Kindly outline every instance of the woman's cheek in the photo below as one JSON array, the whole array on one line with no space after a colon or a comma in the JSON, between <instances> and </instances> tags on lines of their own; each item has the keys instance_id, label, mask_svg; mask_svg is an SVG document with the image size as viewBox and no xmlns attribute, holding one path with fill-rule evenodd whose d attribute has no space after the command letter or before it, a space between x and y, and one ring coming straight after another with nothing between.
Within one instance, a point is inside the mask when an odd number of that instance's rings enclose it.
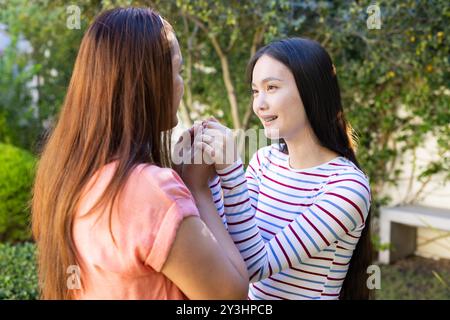
<instances>
[{"instance_id":1,"label":"woman's cheek","mask_svg":"<svg viewBox=\"0 0 450 320\"><path fill-rule=\"evenodd\" d=\"M184 83L180 76L177 76L176 80L175 78L174 89L173 87L174 93L175 106L178 108L178 106L184 93Z\"/></svg>"},{"instance_id":2,"label":"woman's cheek","mask_svg":"<svg viewBox=\"0 0 450 320\"><path fill-rule=\"evenodd\" d=\"M183 96L184 92L184 82L181 78L180 83L180 98Z\"/></svg>"},{"instance_id":3,"label":"woman's cheek","mask_svg":"<svg viewBox=\"0 0 450 320\"><path fill-rule=\"evenodd\" d=\"M182 76L178 76L177 87L178 85L177 91L179 92L179 96L181 100L182 95L183 97L184 91L184 82L182 78L180 77Z\"/></svg>"}]
</instances>

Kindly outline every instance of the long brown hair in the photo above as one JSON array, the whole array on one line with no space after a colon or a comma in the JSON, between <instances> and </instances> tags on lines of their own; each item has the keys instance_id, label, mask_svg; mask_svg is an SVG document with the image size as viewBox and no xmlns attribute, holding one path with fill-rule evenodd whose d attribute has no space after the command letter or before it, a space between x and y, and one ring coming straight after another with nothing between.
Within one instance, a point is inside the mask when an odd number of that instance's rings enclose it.
<instances>
[{"instance_id":1,"label":"long brown hair","mask_svg":"<svg viewBox=\"0 0 450 320\"><path fill-rule=\"evenodd\" d=\"M72 223L82 191L94 173L108 163L117 161L116 172L103 194L91 210L107 204L110 208L109 215L110 232L113 237L111 225L111 208L132 169L139 163L150 163L164 167L170 167L170 130L174 125L173 86L171 44L167 34L173 31L168 23L149 8L118 8L100 13L83 37L65 100L57 122L46 143L39 162L33 193L32 208L32 227L38 250L38 266L42 299L72 299L73 291L67 288L67 267L78 264L77 253L72 236Z\"/></svg>"},{"instance_id":2,"label":"long brown hair","mask_svg":"<svg viewBox=\"0 0 450 320\"><path fill-rule=\"evenodd\" d=\"M330 56L320 44L312 40L301 38L291 38L273 42L259 49L248 63L247 76L250 83L254 67L259 58L264 55L268 55L284 64L293 73L303 103L308 120L321 145L347 158L360 168L355 153L355 145L350 125L345 119L336 72ZM367 288L367 267L372 263L373 253L370 231L371 227L370 222L371 214L369 210L361 236L352 255L348 271L340 292L340 299L370 299L373 293ZM281 139L281 145L284 151L288 152L286 143Z\"/></svg>"}]
</instances>

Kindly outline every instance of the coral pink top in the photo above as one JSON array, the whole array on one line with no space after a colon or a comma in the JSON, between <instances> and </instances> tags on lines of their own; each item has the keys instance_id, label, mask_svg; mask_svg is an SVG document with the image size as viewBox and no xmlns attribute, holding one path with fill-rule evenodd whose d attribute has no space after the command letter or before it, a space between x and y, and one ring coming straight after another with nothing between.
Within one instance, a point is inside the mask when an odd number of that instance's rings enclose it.
<instances>
[{"instance_id":1,"label":"coral pink top","mask_svg":"<svg viewBox=\"0 0 450 320\"><path fill-rule=\"evenodd\" d=\"M111 236L109 224L109 208L97 210L87 216L86 214L101 194L114 174L117 163L113 162L107 165L92 178L82 196L73 226L73 237L80 259L82 289L75 290L75 298L80 299L187 299L177 286L160 272L167 258L176 235L177 229L183 219L189 216L199 216L198 210L191 194L175 171L151 165L142 164L133 169L113 210L111 224L116 243L115 245Z\"/></svg>"}]
</instances>

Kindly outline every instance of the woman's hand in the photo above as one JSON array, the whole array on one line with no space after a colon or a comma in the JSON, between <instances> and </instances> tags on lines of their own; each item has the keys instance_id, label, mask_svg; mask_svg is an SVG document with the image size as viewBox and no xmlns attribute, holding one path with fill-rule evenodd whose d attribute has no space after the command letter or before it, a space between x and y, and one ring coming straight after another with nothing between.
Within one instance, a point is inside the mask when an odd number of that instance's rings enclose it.
<instances>
[{"instance_id":1,"label":"woman's hand","mask_svg":"<svg viewBox=\"0 0 450 320\"><path fill-rule=\"evenodd\" d=\"M238 157L236 143L231 129L219 123L215 118L212 117L202 123L203 128L204 128L199 139L207 145L203 148L208 156L214 162L216 170L222 170L230 166L237 161Z\"/></svg>"},{"instance_id":2,"label":"woman's hand","mask_svg":"<svg viewBox=\"0 0 450 320\"><path fill-rule=\"evenodd\" d=\"M201 122L197 122L193 127L184 132L175 146L174 157L175 162L183 162L179 164L181 174L180 175L187 187L194 192L209 190L208 182L215 176L213 162L208 155L212 152L212 148L201 140L201 135L203 128Z\"/></svg>"},{"instance_id":3,"label":"woman's hand","mask_svg":"<svg viewBox=\"0 0 450 320\"><path fill-rule=\"evenodd\" d=\"M172 167L177 173L181 178L183 174L184 163L190 161L190 152L193 141L194 126L190 129L183 131L178 140L175 144L173 148L172 157Z\"/></svg>"}]
</instances>

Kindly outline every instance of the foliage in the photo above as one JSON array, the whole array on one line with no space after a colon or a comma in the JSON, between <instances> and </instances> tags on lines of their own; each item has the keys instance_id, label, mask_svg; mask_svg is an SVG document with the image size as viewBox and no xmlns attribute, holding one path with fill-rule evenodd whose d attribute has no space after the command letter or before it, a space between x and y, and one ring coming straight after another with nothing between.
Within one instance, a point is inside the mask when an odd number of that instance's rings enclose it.
<instances>
[{"instance_id":1,"label":"foliage","mask_svg":"<svg viewBox=\"0 0 450 320\"><path fill-rule=\"evenodd\" d=\"M28 148L39 130L39 124L36 118L37 109L32 97L30 84L39 69L40 65L30 65L28 54L18 52L17 48L18 44L17 36L13 36L10 46L0 56L0 142L4 142Z\"/></svg>"},{"instance_id":2,"label":"foliage","mask_svg":"<svg viewBox=\"0 0 450 320\"><path fill-rule=\"evenodd\" d=\"M358 159L371 181L374 209L390 200L382 193L387 185L396 185L402 164L402 156L422 146L428 137L436 136L438 147L432 161L418 172L419 180L425 184L432 179L442 178L443 182L450 180L450 101L449 48L450 8L445 0L425 1L407 0L403 1L381 0L377 2L381 11L381 29L367 29L369 1L263 0L248 1L216 0L138 0L80 0L73 3L80 8L81 29L71 29L66 26L69 4L63 0L0 0L0 24L5 24L12 43L0 56L0 141L37 153L41 137L52 124L63 101L81 39L87 26L101 10L119 6L150 6L157 9L175 28L185 61L185 94L179 112L185 125L213 114L231 128L261 127L249 108L250 92L245 73L247 61L257 48L273 40L293 36L301 36L317 40L328 50L336 66L345 110L359 140ZM32 178L33 156L23 151L0 143L0 240L27 240L27 204ZM13 246L0 244L0 298L20 298L31 299L37 297L37 286L33 271L34 263L31 244ZM401 298L402 271L391 273L382 267L385 274L383 298ZM30 41L32 52L20 52L17 45L24 40ZM381 248L385 245L375 238L374 243ZM415 274L406 273L413 280Z\"/></svg>"},{"instance_id":3,"label":"foliage","mask_svg":"<svg viewBox=\"0 0 450 320\"><path fill-rule=\"evenodd\" d=\"M444 1L434 1L432 5L418 1L380 1L382 25L380 30L364 28L366 18L364 6L351 1L340 7L330 7L326 9L322 29L327 49L331 52L337 67L345 109L359 139L358 157L370 178L377 205L386 202L380 196L387 184L396 184L403 155L408 152L413 152L425 142L428 137L433 136L438 140L437 160L430 163L420 174L423 179L442 172L444 180L449 180L450 156L450 92L448 88L449 78L449 47L444 38L448 36L450 11Z\"/></svg>"},{"instance_id":4,"label":"foliage","mask_svg":"<svg viewBox=\"0 0 450 320\"><path fill-rule=\"evenodd\" d=\"M29 210L28 205L31 195L31 190L34 174L35 158L28 152L12 146L0 143L0 241L20 241L30 239L29 222Z\"/></svg>"},{"instance_id":5,"label":"foliage","mask_svg":"<svg viewBox=\"0 0 450 320\"><path fill-rule=\"evenodd\" d=\"M67 5L59 5L47 0L28 1L22 0L0 1L0 23L7 25L6 33L14 39L23 39L29 42L32 48L31 52L25 54L17 52L16 48L9 48L10 55L0 56L0 81L0 141L14 144L34 152L38 152L40 139L49 127L63 101L75 59L83 33L83 29L70 29L66 27L67 15ZM31 103L29 90L25 90L26 86L31 86L37 101ZM87 24L89 10L85 10L81 24L84 29ZM97 12L100 7L96 7L95 2L90 2L89 7L91 11ZM11 70L18 68L18 72L11 74ZM7 118L2 122L2 113ZM14 47L14 40L10 46ZM6 130L8 135L2 134Z\"/></svg>"},{"instance_id":6,"label":"foliage","mask_svg":"<svg viewBox=\"0 0 450 320\"><path fill-rule=\"evenodd\" d=\"M7 299L33 300L38 299L39 294L35 250L35 245L32 243L25 243L13 245L0 243L0 300Z\"/></svg>"},{"instance_id":7,"label":"foliage","mask_svg":"<svg viewBox=\"0 0 450 320\"><path fill-rule=\"evenodd\" d=\"M286 0L234 1L202 0L166 1L162 0L148 1L113 0L95 1L81 0L76 3L81 12L81 30L70 30L65 25L67 14L65 1L38 1L12 0L2 5L2 18L16 35L21 34L33 45L32 61L41 65L40 75L43 80L39 85L38 111L41 130L45 129L45 123L52 119L62 101L82 34L95 15L103 9L129 5L154 7L174 25L183 53L185 64L185 95L180 110L182 121L187 125L208 115L215 115L232 128L256 128L261 126L251 113L249 88L245 75L246 64L252 53L260 46L272 40L290 36L301 36L318 40L329 52L336 66L345 110L359 140L358 157L371 182L374 208L389 201L382 192L388 184L397 184L403 155L420 147L429 136L437 137L438 147L434 161L417 173L423 182L440 176L444 181L450 179L450 135L449 46L448 42L450 9L445 0L437 0L430 4L422 1L408 0L399 2L391 0L378 1L381 12L381 29L367 29L368 3L349 1L292 1Z\"/></svg>"},{"instance_id":8,"label":"foliage","mask_svg":"<svg viewBox=\"0 0 450 320\"><path fill-rule=\"evenodd\" d=\"M208 34L198 38L206 53L197 57L203 64L215 66L218 72L227 73L218 64L218 56L211 48L215 47L210 35L216 35L218 43L223 47L233 39L234 26L238 26L239 46L233 47L226 54L230 64L238 102L238 114L242 115L248 112L248 88L244 74L246 57L259 29L263 25L264 40L258 46L274 39L292 36L308 37L319 41L330 53L336 66L345 110L359 140L358 157L365 171L371 179L375 209L389 200L381 194L387 184L396 184L402 163L402 155L423 145L429 135L437 137L438 142L437 159L421 170L421 179L428 180L433 175L440 175L447 181L450 177L450 107L449 46L445 39L448 35L450 10L445 1L434 1L432 7L425 2L411 1L379 1L382 23L381 29L367 29L367 5L351 1L334 2L330 1L263 1L254 5L246 3L206 1L179 1L179 15L185 16L196 26L200 20ZM207 81L212 84L221 81L220 77L197 74L191 76L199 82ZM207 103L210 98L218 93L214 90L200 90L200 96L196 98ZM229 100L218 97L214 100L220 102L222 109L234 109ZM226 117L227 124L236 127L236 122L230 117ZM250 125L258 125L254 118ZM229 18L230 12L234 13L234 19ZM240 9L251 14L242 14Z\"/></svg>"}]
</instances>

